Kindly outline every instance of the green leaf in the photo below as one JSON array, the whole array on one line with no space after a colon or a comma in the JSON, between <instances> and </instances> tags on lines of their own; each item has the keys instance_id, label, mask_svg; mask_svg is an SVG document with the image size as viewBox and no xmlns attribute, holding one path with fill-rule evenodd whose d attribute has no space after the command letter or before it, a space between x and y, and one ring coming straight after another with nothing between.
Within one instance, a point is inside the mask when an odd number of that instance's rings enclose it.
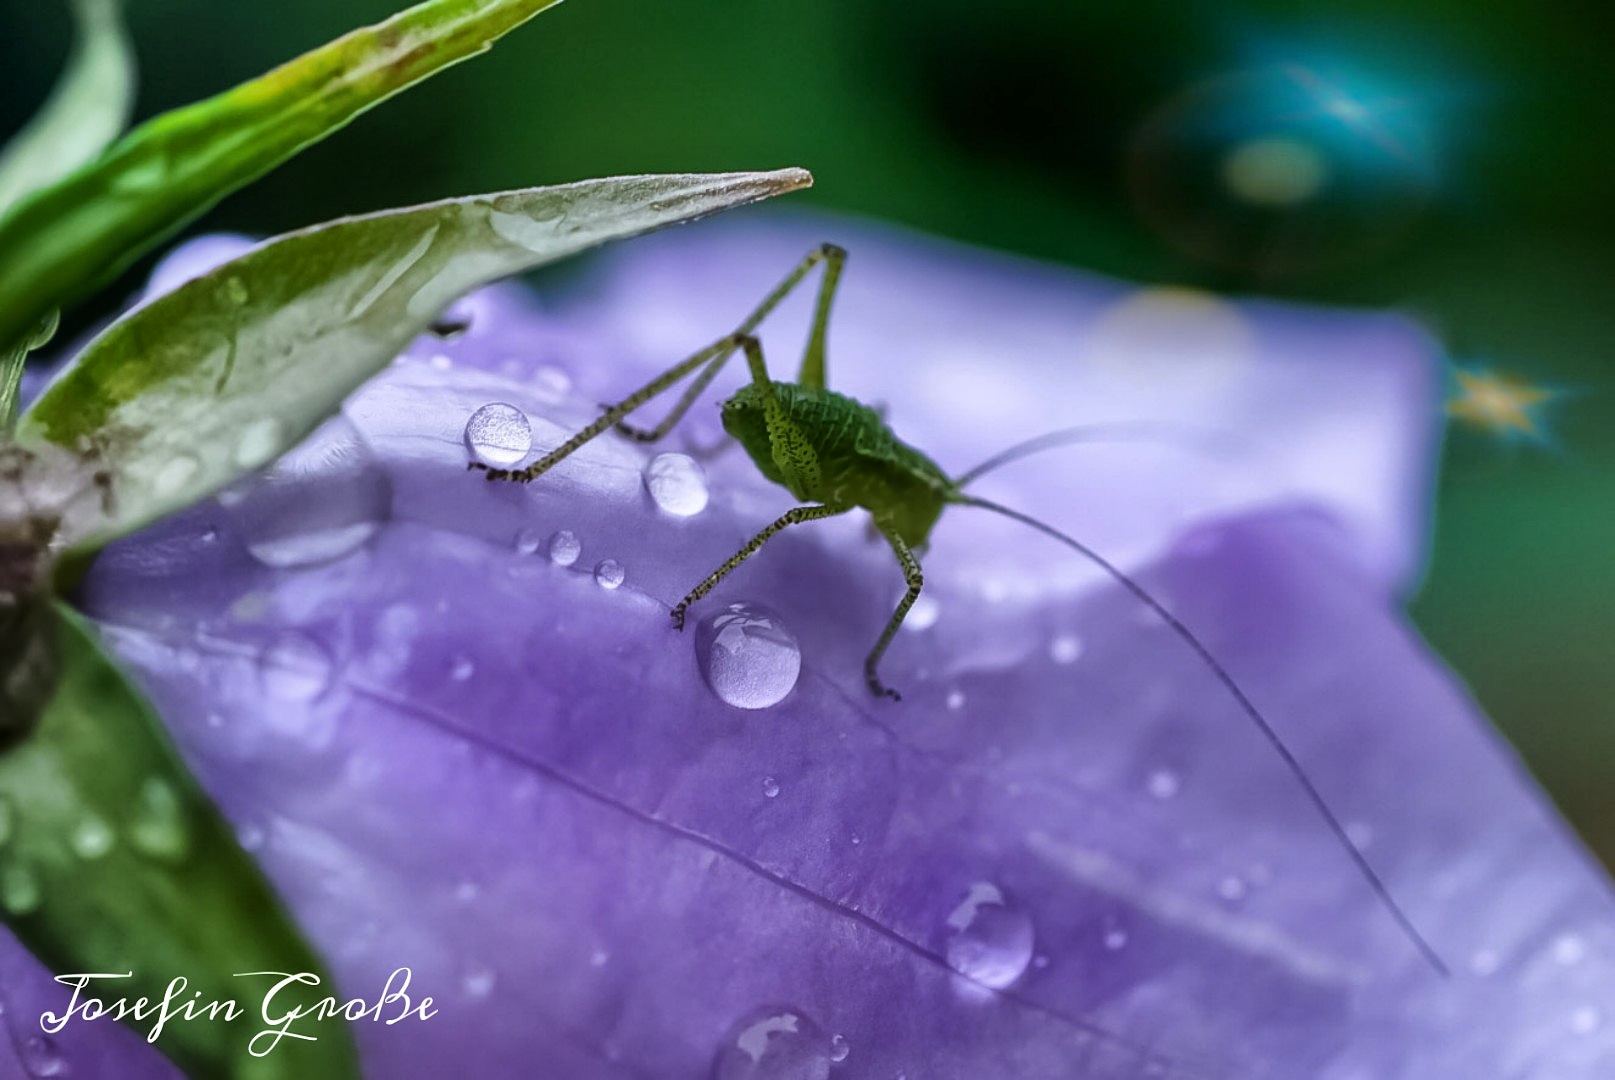
<instances>
[{"instance_id":1,"label":"green leaf","mask_svg":"<svg viewBox=\"0 0 1615 1080\"><path fill-rule=\"evenodd\" d=\"M625 177L455 199L330 223L279 237L134 312L104 332L34 404L19 425L17 440L95 446L112 478L112 517L100 543L204 496L297 443L367 377L390 361L456 297L487 282L572 255L587 248L808 186L812 177L800 169L764 173Z\"/></svg>"},{"instance_id":2,"label":"green leaf","mask_svg":"<svg viewBox=\"0 0 1615 1080\"><path fill-rule=\"evenodd\" d=\"M74 50L52 95L32 121L0 153L0 215L28 194L52 185L91 160L124 129L129 119L135 86L135 66L131 43L123 24L118 0L73 0L77 35Z\"/></svg>"},{"instance_id":3,"label":"green leaf","mask_svg":"<svg viewBox=\"0 0 1615 1080\"><path fill-rule=\"evenodd\" d=\"M253 180L388 97L453 64L486 50L492 42L560 0L428 0L376 26L358 30L214 98L159 116L127 135L97 160L13 208L0 222L0 342L14 341L49 309L65 307L112 277L140 255L232 191Z\"/></svg>"},{"instance_id":4,"label":"green leaf","mask_svg":"<svg viewBox=\"0 0 1615 1080\"><path fill-rule=\"evenodd\" d=\"M235 1000L246 1014L232 1021L200 1019L166 1024L155 1044L193 1077L227 1080L334 1079L359 1076L352 1036L341 1022L298 1021L293 1029L316 1035L316 1041L284 1040L270 1053L254 1057L248 1043L264 1026L261 1001L272 980L236 977L239 972L318 973L322 984L273 1001L277 1015L293 1004L310 1008L336 990L267 883L172 749L154 715L101 651L90 624L64 605L37 600L35 623L50 636L61 678L32 735L0 757L0 907L11 930L57 974L132 973L131 977L92 981L84 992L108 1001L146 996L156 1003L176 976L188 980L174 1008L200 990L200 1003ZM151 1025L130 1021L144 1036Z\"/></svg>"},{"instance_id":5,"label":"green leaf","mask_svg":"<svg viewBox=\"0 0 1615 1080\"><path fill-rule=\"evenodd\" d=\"M59 313L52 309L32 332L11 348L0 347L0 434L9 433L14 425L20 397L20 388L26 360L29 353L47 344L55 335L59 321Z\"/></svg>"}]
</instances>

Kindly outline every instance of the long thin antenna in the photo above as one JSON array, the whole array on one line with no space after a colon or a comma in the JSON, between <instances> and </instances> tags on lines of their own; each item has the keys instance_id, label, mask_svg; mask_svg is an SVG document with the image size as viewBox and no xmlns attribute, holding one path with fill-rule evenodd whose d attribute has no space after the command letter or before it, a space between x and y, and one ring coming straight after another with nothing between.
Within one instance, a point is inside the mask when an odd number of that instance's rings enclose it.
<instances>
[{"instance_id":1,"label":"long thin antenna","mask_svg":"<svg viewBox=\"0 0 1615 1080\"><path fill-rule=\"evenodd\" d=\"M1239 705L1278 754L1372 888L1382 904L1429 965L1443 977L1450 976L1449 969L1392 896L1386 885L1356 845L1288 746L1227 671L1187 626L1133 579L1094 550L1053 527L1017 510L977 497L957 493L953 502L985 509L1021 523L1060 542L1092 562L1158 615L1198 656Z\"/></svg>"},{"instance_id":2,"label":"long thin antenna","mask_svg":"<svg viewBox=\"0 0 1615 1080\"><path fill-rule=\"evenodd\" d=\"M1052 431L1014 445L961 474L953 482L962 489L982 476L1028 456L1048 449L1080 443L1128 442L1174 445L1209 451L1231 458L1253 451L1253 444L1227 431L1151 421L1119 422L1086 424Z\"/></svg>"}]
</instances>

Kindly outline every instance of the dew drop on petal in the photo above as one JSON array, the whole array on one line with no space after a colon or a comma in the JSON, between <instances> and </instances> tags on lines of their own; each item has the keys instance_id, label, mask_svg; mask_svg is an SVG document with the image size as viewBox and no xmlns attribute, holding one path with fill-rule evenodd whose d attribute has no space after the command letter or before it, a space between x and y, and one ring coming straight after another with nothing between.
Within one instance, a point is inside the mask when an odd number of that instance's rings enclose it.
<instances>
[{"instance_id":1,"label":"dew drop on petal","mask_svg":"<svg viewBox=\"0 0 1615 1080\"><path fill-rule=\"evenodd\" d=\"M543 536L539 531L532 529L522 529L517 534L515 541L515 547L517 552L522 555L532 555L537 553L543 545Z\"/></svg>"},{"instance_id":2,"label":"dew drop on petal","mask_svg":"<svg viewBox=\"0 0 1615 1080\"><path fill-rule=\"evenodd\" d=\"M458 682L468 681L475 673L475 664L470 658L461 656L455 659L452 663L450 670L451 680Z\"/></svg>"},{"instance_id":3,"label":"dew drop on petal","mask_svg":"<svg viewBox=\"0 0 1615 1080\"><path fill-rule=\"evenodd\" d=\"M1128 941L1128 935L1124 930L1116 929L1108 932L1104 935L1103 942L1106 948L1112 951L1118 951L1125 947Z\"/></svg>"},{"instance_id":4,"label":"dew drop on petal","mask_svg":"<svg viewBox=\"0 0 1615 1080\"><path fill-rule=\"evenodd\" d=\"M134 810L125 826L130 845L147 856L166 861L177 860L185 855L189 846L189 837L179 796L168 782L156 777L150 777L142 783Z\"/></svg>"},{"instance_id":5,"label":"dew drop on petal","mask_svg":"<svg viewBox=\"0 0 1615 1080\"><path fill-rule=\"evenodd\" d=\"M24 1066L32 1078L64 1078L73 1074L70 1065L52 1038L47 1035L34 1033L21 1040L20 1051Z\"/></svg>"},{"instance_id":6,"label":"dew drop on petal","mask_svg":"<svg viewBox=\"0 0 1615 1080\"><path fill-rule=\"evenodd\" d=\"M832 1063L839 1063L845 1061L850 1053L850 1043L843 1034L834 1034L831 1039L829 1058Z\"/></svg>"},{"instance_id":7,"label":"dew drop on petal","mask_svg":"<svg viewBox=\"0 0 1615 1080\"><path fill-rule=\"evenodd\" d=\"M227 506L238 524L249 553L263 565L278 569L313 565L336 560L362 547L391 514L392 495L389 477L359 434L345 418L339 417L322 426L311 437L280 458L267 472L233 491Z\"/></svg>"},{"instance_id":8,"label":"dew drop on petal","mask_svg":"<svg viewBox=\"0 0 1615 1080\"><path fill-rule=\"evenodd\" d=\"M801 670L801 654L796 638L773 611L759 605L732 603L698 623L694 637L698 664L707 684L722 701L739 708L762 709L780 703L795 686Z\"/></svg>"},{"instance_id":9,"label":"dew drop on petal","mask_svg":"<svg viewBox=\"0 0 1615 1080\"><path fill-rule=\"evenodd\" d=\"M1034 945L1034 929L1029 915L1006 897L997 886L986 882L979 882L971 886L969 893L948 917L946 951L948 963L956 971L989 988L1004 989L1019 979L1031 961Z\"/></svg>"},{"instance_id":10,"label":"dew drop on petal","mask_svg":"<svg viewBox=\"0 0 1615 1080\"><path fill-rule=\"evenodd\" d=\"M574 564L580 556L582 548L581 543L576 535L568 530L562 530L555 533L549 542L548 555L553 563L559 566L568 567Z\"/></svg>"},{"instance_id":11,"label":"dew drop on petal","mask_svg":"<svg viewBox=\"0 0 1615 1080\"><path fill-rule=\"evenodd\" d=\"M542 366L535 370L531 380L536 390L551 401L557 401L564 397L571 389L571 379L563 370L552 366Z\"/></svg>"},{"instance_id":12,"label":"dew drop on petal","mask_svg":"<svg viewBox=\"0 0 1615 1080\"><path fill-rule=\"evenodd\" d=\"M1156 799L1165 800L1170 799L1177 795L1181 785L1180 779L1173 771L1162 769L1151 772L1146 784L1149 794Z\"/></svg>"},{"instance_id":13,"label":"dew drop on petal","mask_svg":"<svg viewBox=\"0 0 1615 1080\"><path fill-rule=\"evenodd\" d=\"M831 1043L817 1024L798 1010L791 1008L767 1008L758 1010L736 1024L720 1045L712 1071L713 1080L827 1080L831 1071Z\"/></svg>"},{"instance_id":14,"label":"dew drop on petal","mask_svg":"<svg viewBox=\"0 0 1615 1080\"><path fill-rule=\"evenodd\" d=\"M777 797L780 793L781 787L778 781L773 776L766 776L762 782L762 791L765 797L772 799Z\"/></svg>"},{"instance_id":15,"label":"dew drop on petal","mask_svg":"<svg viewBox=\"0 0 1615 1080\"><path fill-rule=\"evenodd\" d=\"M651 460L644 471L644 482L654 502L664 512L677 517L689 517L700 513L708 505L709 494L703 470L693 458L681 453L661 453Z\"/></svg>"},{"instance_id":16,"label":"dew drop on petal","mask_svg":"<svg viewBox=\"0 0 1615 1080\"><path fill-rule=\"evenodd\" d=\"M286 702L310 702L322 696L330 686L334 676L335 664L329 652L312 638L298 632L288 632L279 637L260 654L258 665L259 683L269 697Z\"/></svg>"},{"instance_id":17,"label":"dew drop on petal","mask_svg":"<svg viewBox=\"0 0 1615 1080\"><path fill-rule=\"evenodd\" d=\"M626 574L624 566L615 559L606 559L597 564L594 575L597 584L603 588L610 590L615 590L623 584Z\"/></svg>"},{"instance_id":18,"label":"dew drop on petal","mask_svg":"<svg viewBox=\"0 0 1615 1080\"><path fill-rule=\"evenodd\" d=\"M1079 638L1074 635L1062 634L1052 639L1049 646L1049 655L1054 662L1060 664L1069 664L1075 662L1080 656L1082 652L1082 644Z\"/></svg>"},{"instance_id":19,"label":"dew drop on petal","mask_svg":"<svg viewBox=\"0 0 1615 1080\"><path fill-rule=\"evenodd\" d=\"M92 814L88 814L75 825L70 837L70 846L76 856L85 860L92 860L102 857L111 851L115 842L115 834L105 821Z\"/></svg>"},{"instance_id":20,"label":"dew drop on petal","mask_svg":"<svg viewBox=\"0 0 1615 1080\"><path fill-rule=\"evenodd\" d=\"M947 708L951 710L959 710L965 705L966 697L962 691L955 689L948 692L945 702Z\"/></svg>"},{"instance_id":21,"label":"dew drop on petal","mask_svg":"<svg viewBox=\"0 0 1615 1080\"><path fill-rule=\"evenodd\" d=\"M464 430L464 444L477 461L496 467L513 465L525 458L532 448L532 433L529 419L519 408L503 402L494 402L483 405L472 414Z\"/></svg>"},{"instance_id":22,"label":"dew drop on petal","mask_svg":"<svg viewBox=\"0 0 1615 1080\"><path fill-rule=\"evenodd\" d=\"M941 612L941 603L928 593L922 592L911 607L902 625L903 629L913 631L921 631L929 629L938 622Z\"/></svg>"}]
</instances>

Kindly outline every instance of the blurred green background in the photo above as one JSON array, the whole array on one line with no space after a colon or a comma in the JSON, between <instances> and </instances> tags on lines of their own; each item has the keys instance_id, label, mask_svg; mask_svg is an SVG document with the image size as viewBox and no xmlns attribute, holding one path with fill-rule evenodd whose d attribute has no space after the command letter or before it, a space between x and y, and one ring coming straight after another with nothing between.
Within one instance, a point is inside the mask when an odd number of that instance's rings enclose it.
<instances>
[{"instance_id":1,"label":"blurred green background","mask_svg":"<svg viewBox=\"0 0 1615 1080\"><path fill-rule=\"evenodd\" d=\"M270 234L334 216L448 195L616 173L809 165L819 182L806 201L1139 280L1404 309L1426 320L1458 363L1492 367L1560 391L1547 442L1513 442L1456 427L1446 443L1432 564L1412 612L1605 861L1615 864L1615 398L1608 392L1615 333L1615 81L1609 74L1615 7L1604 0L1369 0L1196 3L1124 0L572 0L505 41L489 58L461 67L390 104L215 210L203 226ZM404 0L277 0L273 3L129 0L143 69L140 116L202 97L404 4ZM66 3L0 0L0 133L16 129L45 93L68 47ZM144 265L103 306L132 289Z\"/></svg>"}]
</instances>

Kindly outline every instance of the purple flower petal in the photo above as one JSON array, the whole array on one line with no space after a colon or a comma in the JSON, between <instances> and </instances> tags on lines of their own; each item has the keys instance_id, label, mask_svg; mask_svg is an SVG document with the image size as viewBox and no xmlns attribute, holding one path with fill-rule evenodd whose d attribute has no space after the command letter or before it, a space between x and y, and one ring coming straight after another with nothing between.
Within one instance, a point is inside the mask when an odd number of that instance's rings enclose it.
<instances>
[{"instance_id":1,"label":"purple flower petal","mask_svg":"<svg viewBox=\"0 0 1615 1080\"><path fill-rule=\"evenodd\" d=\"M477 296L465 339L420 342L268 483L249 484L108 551L83 594L170 721L177 739L352 994L373 996L400 965L442 1010L431 1021L357 1026L370 1075L520 1077L1043 1077L1596 1078L1615 1055L1615 925L1606 882L1385 595L1415 564L1432 426L1424 338L1397 319L1193 301L1243 332L1235 370L1160 388L1087 372L1122 287L910 240L857 239L832 341L831 382L890 405L896 430L957 471L1020 436L1087 418L1194 420L1272 442L1248 477L1191 454L1062 450L1014 467L989 490L1141 565L1143 581L1200 634L1279 728L1410 916L1455 970L1443 980L1422 963L1270 749L1181 640L1047 539L966 508L948 512L926 557L928 610L898 637L883 672L906 700L872 700L861 662L902 587L890 554L849 518L789 530L691 611L707 633L672 633L667 608L790 501L734 453L709 464L705 507L671 514L646 489L651 450L600 438L530 487L481 484L465 472L464 424L489 401L518 406L544 448L664 364L732 325L806 246L795 227L757 225L639 242L607 271L605 299L547 315L510 289ZM107 1053L105 1023L71 1026L59 1040L70 1055ZM40 978L22 980L6 975L12 1024ZM777 706L746 709L788 681L793 638L801 670ZM776 371L795 364L776 335Z\"/></svg>"}]
</instances>

